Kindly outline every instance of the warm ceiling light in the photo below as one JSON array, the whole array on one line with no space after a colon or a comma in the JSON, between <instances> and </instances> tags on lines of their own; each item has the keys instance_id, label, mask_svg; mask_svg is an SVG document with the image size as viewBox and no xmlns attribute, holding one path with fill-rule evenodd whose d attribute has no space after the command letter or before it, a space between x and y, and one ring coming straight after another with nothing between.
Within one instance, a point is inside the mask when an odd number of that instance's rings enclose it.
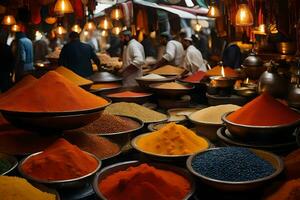
<instances>
[{"instance_id":1,"label":"warm ceiling light","mask_svg":"<svg viewBox=\"0 0 300 200\"><path fill-rule=\"evenodd\" d=\"M14 16L10 15L6 15L6 17L5 15L2 21L3 26L4 25L8 25L8 26L16 24L16 22Z\"/></svg>"},{"instance_id":2,"label":"warm ceiling light","mask_svg":"<svg viewBox=\"0 0 300 200\"><path fill-rule=\"evenodd\" d=\"M67 32L65 28L63 26L59 25L55 30L56 34L61 35L68 33Z\"/></svg>"},{"instance_id":3,"label":"warm ceiling light","mask_svg":"<svg viewBox=\"0 0 300 200\"><path fill-rule=\"evenodd\" d=\"M107 30L103 30L101 33L102 38L103 37L107 37L108 35L108 31Z\"/></svg>"},{"instance_id":4,"label":"warm ceiling light","mask_svg":"<svg viewBox=\"0 0 300 200\"><path fill-rule=\"evenodd\" d=\"M57 18L55 17L47 17L45 20L46 23L49 24L54 24L57 20Z\"/></svg>"},{"instance_id":5,"label":"warm ceiling light","mask_svg":"<svg viewBox=\"0 0 300 200\"><path fill-rule=\"evenodd\" d=\"M118 34L122 31L122 27L116 26L118 27L115 27L112 29L112 33L116 35L120 35Z\"/></svg>"},{"instance_id":6,"label":"warm ceiling light","mask_svg":"<svg viewBox=\"0 0 300 200\"><path fill-rule=\"evenodd\" d=\"M21 31L21 27L19 25L15 24L11 26L11 31L14 32L20 32Z\"/></svg>"},{"instance_id":7,"label":"warm ceiling light","mask_svg":"<svg viewBox=\"0 0 300 200\"><path fill-rule=\"evenodd\" d=\"M120 8L116 8L112 10L111 15L111 19L118 20L122 18L123 18L123 14Z\"/></svg>"},{"instance_id":8,"label":"warm ceiling light","mask_svg":"<svg viewBox=\"0 0 300 200\"><path fill-rule=\"evenodd\" d=\"M57 1L54 8L54 12L59 14L72 13L74 12L73 8L69 0L57 0Z\"/></svg>"},{"instance_id":9,"label":"warm ceiling light","mask_svg":"<svg viewBox=\"0 0 300 200\"><path fill-rule=\"evenodd\" d=\"M96 26L94 22L93 21L89 21L84 25L84 29L88 31L92 31L96 30Z\"/></svg>"},{"instance_id":10,"label":"warm ceiling light","mask_svg":"<svg viewBox=\"0 0 300 200\"><path fill-rule=\"evenodd\" d=\"M244 3L243 3L239 5L239 8L236 14L235 18L236 24L235 22L236 26L249 26L253 25L253 16L251 11L248 5Z\"/></svg>"},{"instance_id":11,"label":"warm ceiling light","mask_svg":"<svg viewBox=\"0 0 300 200\"><path fill-rule=\"evenodd\" d=\"M202 28L201 24L197 23L196 25L195 23L194 29L196 32L200 32L201 28Z\"/></svg>"},{"instance_id":12,"label":"warm ceiling light","mask_svg":"<svg viewBox=\"0 0 300 200\"><path fill-rule=\"evenodd\" d=\"M76 24L70 29L73 31L79 33L82 31L81 27L77 24Z\"/></svg>"},{"instance_id":13,"label":"warm ceiling light","mask_svg":"<svg viewBox=\"0 0 300 200\"><path fill-rule=\"evenodd\" d=\"M216 18L221 16L219 9L216 5L217 4L213 1L212 0L211 6L209 8L207 15L207 17L211 17Z\"/></svg>"},{"instance_id":14,"label":"warm ceiling light","mask_svg":"<svg viewBox=\"0 0 300 200\"><path fill-rule=\"evenodd\" d=\"M110 19L106 17L105 17L100 21L100 25L99 25L101 29L106 30L114 28L113 27L112 23Z\"/></svg>"}]
</instances>

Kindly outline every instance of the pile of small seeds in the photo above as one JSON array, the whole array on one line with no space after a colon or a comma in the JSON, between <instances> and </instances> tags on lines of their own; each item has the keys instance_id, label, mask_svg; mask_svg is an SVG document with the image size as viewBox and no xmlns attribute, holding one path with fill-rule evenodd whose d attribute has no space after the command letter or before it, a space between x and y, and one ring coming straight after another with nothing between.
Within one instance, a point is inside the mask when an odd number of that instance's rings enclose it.
<instances>
[{"instance_id":1,"label":"pile of small seeds","mask_svg":"<svg viewBox=\"0 0 300 200\"><path fill-rule=\"evenodd\" d=\"M115 133L127 131L135 129L139 127L140 125L139 123L129 118L125 117L116 116L111 114L103 113L100 118L88 125L79 129L77 129L86 133L93 134L94 134Z\"/></svg>"},{"instance_id":2,"label":"pile of small seeds","mask_svg":"<svg viewBox=\"0 0 300 200\"><path fill-rule=\"evenodd\" d=\"M208 151L195 156L192 162L192 167L195 171L204 176L218 180L227 181L237 182L242 181L248 181L257 179L265 177L271 175L275 170L271 163L261 158L249 149L237 147L226 147Z\"/></svg>"}]
</instances>

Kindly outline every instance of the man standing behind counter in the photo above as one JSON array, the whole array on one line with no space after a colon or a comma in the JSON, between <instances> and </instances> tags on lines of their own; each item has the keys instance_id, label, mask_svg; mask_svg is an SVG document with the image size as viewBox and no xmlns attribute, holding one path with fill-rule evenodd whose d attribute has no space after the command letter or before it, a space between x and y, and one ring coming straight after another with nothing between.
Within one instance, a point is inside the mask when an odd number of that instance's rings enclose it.
<instances>
[{"instance_id":1,"label":"man standing behind counter","mask_svg":"<svg viewBox=\"0 0 300 200\"><path fill-rule=\"evenodd\" d=\"M124 31L120 33L120 40L122 41L123 45L123 52L122 56L123 64L121 72L123 77L123 86L128 87L137 86L138 84L135 79L142 76L142 66L145 62L145 55L143 46L136 40L133 38L131 32L127 30Z\"/></svg>"},{"instance_id":2,"label":"man standing behind counter","mask_svg":"<svg viewBox=\"0 0 300 200\"><path fill-rule=\"evenodd\" d=\"M93 71L93 70L91 61L92 59L97 66L99 70L100 68L100 61L94 51L92 47L89 45L81 42L79 38L79 34L76 32L72 32L68 35L70 40L62 49L59 59L59 65L64 66L70 69L79 75L85 77L92 75Z\"/></svg>"},{"instance_id":3,"label":"man standing behind counter","mask_svg":"<svg viewBox=\"0 0 300 200\"><path fill-rule=\"evenodd\" d=\"M166 49L164 54L159 62L156 64L155 68L156 68L169 64L169 65L178 66L182 66L184 57L184 51L183 47L181 43L175 40L173 40L170 34L166 32L164 32L160 34L160 44L162 45L166 45Z\"/></svg>"}]
</instances>

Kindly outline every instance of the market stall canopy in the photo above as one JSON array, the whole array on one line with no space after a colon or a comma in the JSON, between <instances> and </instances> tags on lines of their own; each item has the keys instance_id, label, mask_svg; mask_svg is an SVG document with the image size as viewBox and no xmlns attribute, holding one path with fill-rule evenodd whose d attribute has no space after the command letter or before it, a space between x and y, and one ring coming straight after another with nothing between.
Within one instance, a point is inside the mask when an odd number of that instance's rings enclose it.
<instances>
[{"instance_id":1,"label":"market stall canopy","mask_svg":"<svg viewBox=\"0 0 300 200\"><path fill-rule=\"evenodd\" d=\"M133 0L134 3L145 6L159 9L164 10L171 13L178 15L180 18L187 19L196 19L196 18L200 20L208 20L209 18L202 16L196 16L196 15L186 11L176 8L175 8L172 6L164 5L160 5L156 3L151 2L142 0ZM179 7L181 6L176 6Z\"/></svg>"}]
</instances>

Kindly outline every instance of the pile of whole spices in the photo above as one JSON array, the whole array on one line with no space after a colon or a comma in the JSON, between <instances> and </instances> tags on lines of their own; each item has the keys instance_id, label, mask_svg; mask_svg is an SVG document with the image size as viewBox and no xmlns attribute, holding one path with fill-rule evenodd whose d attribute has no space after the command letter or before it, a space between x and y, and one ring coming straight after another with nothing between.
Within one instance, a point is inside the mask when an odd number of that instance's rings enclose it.
<instances>
[{"instance_id":1,"label":"pile of whole spices","mask_svg":"<svg viewBox=\"0 0 300 200\"><path fill-rule=\"evenodd\" d=\"M51 193L44 192L38 189L33 186L25 179L17 177L5 176L0 176L0 199L3 200L51 200L55 200L56 198L57 197L53 194L49 194Z\"/></svg>"},{"instance_id":2,"label":"pile of whole spices","mask_svg":"<svg viewBox=\"0 0 300 200\"><path fill-rule=\"evenodd\" d=\"M0 175L6 172L12 167L10 162L4 159L1 159L0 157Z\"/></svg>"},{"instance_id":3,"label":"pile of whole spices","mask_svg":"<svg viewBox=\"0 0 300 200\"><path fill-rule=\"evenodd\" d=\"M116 172L110 175L101 181L98 186L100 190L107 199L112 200L169 200L180 200L185 199L186 194L187 195L191 188L190 182L180 175L174 172L155 168L146 164L142 164L134 167L130 167L123 171Z\"/></svg>"},{"instance_id":4,"label":"pile of whole spices","mask_svg":"<svg viewBox=\"0 0 300 200\"><path fill-rule=\"evenodd\" d=\"M25 162L21 166L21 168L25 174L34 178L42 180L67 180L76 178L81 177L88 174L92 172L97 168L99 164L97 160L93 157L80 149L76 146L71 144L63 138L60 138L41 153L37 155L32 156Z\"/></svg>"},{"instance_id":5,"label":"pile of whole spices","mask_svg":"<svg viewBox=\"0 0 300 200\"><path fill-rule=\"evenodd\" d=\"M160 121L167 120L167 116L166 115L155 111L140 105L133 103L119 102L121 103L115 103L110 105L105 109L105 113L109 113L115 115L122 115L131 117L135 117L141 120L146 123L148 123Z\"/></svg>"},{"instance_id":6,"label":"pile of whole spices","mask_svg":"<svg viewBox=\"0 0 300 200\"><path fill-rule=\"evenodd\" d=\"M138 122L132 119L126 117L116 116L111 114L105 113L103 113L99 118L90 124L79 129L78 130L91 134L98 134L103 133L101 134L110 133L115 133L128 131L133 130L141 126Z\"/></svg>"},{"instance_id":7,"label":"pile of whole spices","mask_svg":"<svg viewBox=\"0 0 300 200\"><path fill-rule=\"evenodd\" d=\"M183 81L189 82L192 83L199 83L206 75L206 73L202 71L199 71L183 79Z\"/></svg>"},{"instance_id":8,"label":"pile of whole spices","mask_svg":"<svg viewBox=\"0 0 300 200\"><path fill-rule=\"evenodd\" d=\"M121 91L123 92L112 93L107 95L108 97L121 98L126 98L131 97L129 98L143 97L151 95L150 93L139 92L129 91Z\"/></svg>"},{"instance_id":9,"label":"pile of whole spices","mask_svg":"<svg viewBox=\"0 0 300 200\"><path fill-rule=\"evenodd\" d=\"M237 124L247 125L260 126L267 126L284 125L289 124L295 122L300 119L300 114L299 114L280 102L275 99L266 92L265 92L253 100L234 112L227 116L228 120Z\"/></svg>"},{"instance_id":10,"label":"pile of whole spices","mask_svg":"<svg viewBox=\"0 0 300 200\"><path fill-rule=\"evenodd\" d=\"M217 180L237 182L244 181L249 181L265 177L271 175L275 170L272 164L258 156L255 153L248 149L239 147L225 147L223 148L215 149L196 155L192 161L192 167L195 171L204 176Z\"/></svg>"},{"instance_id":11,"label":"pile of whole spices","mask_svg":"<svg viewBox=\"0 0 300 200\"><path fill-rule=\"evenodd\" d=\"M91 135L83 133L75 132L65 132L64 137L66 140L73 144L77 146L82 150L86 151L95 155L100 159L104 159L116 155L120 152L120 147L116 144L103 137L102 137L95 135Z\"/></svg>"},{"instance_id":12,"label":"pile of whole spices","mask_svg":"<svg viewBox=\"0 0 300 200\"><path fill-rule=\"evenodd\" d=\"M26 87L23 87L1 98L0 105L0 109L3 110L23 112L50 112L73 111L84 110L97 108L109 104L106 100L102 98L92 94L79 87L61 75L54 71L49 71L43 76L39 79L30 84Z\"/></svg>"}]
</instances>

